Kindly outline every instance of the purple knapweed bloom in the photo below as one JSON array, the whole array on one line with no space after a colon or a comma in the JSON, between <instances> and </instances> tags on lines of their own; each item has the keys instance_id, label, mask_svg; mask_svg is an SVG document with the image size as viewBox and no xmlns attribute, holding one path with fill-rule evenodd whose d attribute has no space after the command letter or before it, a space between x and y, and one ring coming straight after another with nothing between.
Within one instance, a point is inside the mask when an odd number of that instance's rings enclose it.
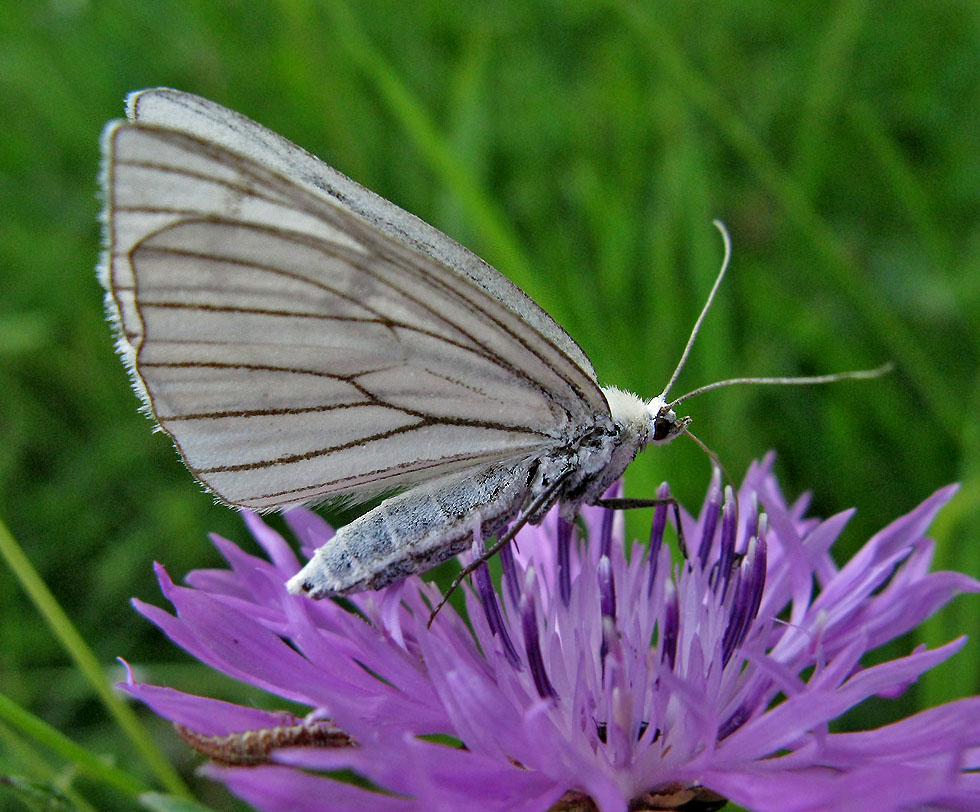
<instances>
[{"instance_id":1,"label":"purple knapweed bloom","mask_svg":"<svg viewBox=\"0 0 980 812\"><path fill-rule=\"evenodd\" d=\"M979 582L955 572L929 572L934 543L923 534L955 489L947 487L877 534L842 568L829 553L851 512L822 521L805 517L806 499L787 505L770 470L771 459L750 469L736 501L716 476L697 520L681 512L686 557L674 564L662 535L672 510L656 508L650 542L625 548L621 517L601 508L585 508L578 527L561 521L553 510L541 526L522 529L512 550L504 550L499 590L484 566L465 590L466 620L449 605L426 627L440 591L415 577L385 590L318 602L289 594L283 584L300 566L288 544L252 514L245 519L269 560L215 538L231 569L192 572L181 588L159 567L160 583L177 616L139 601L136 608L191 654L222 672L312 710L303 718L228 703L130 680L122 687L177 725L185 740L214 759L204 770L260 810L475 811L719 809L727 798L751 810L980 810L980 697L966 698L873 730L831 733L831 722L872 696L894 697L964 645L965 638L868 666L863 656L914 628L959 592L980 592ZM285 514L307 556L333 532L308 510ZM356 786L327 773L347 769L366 779Z\"/></svg>"}]
</instances>

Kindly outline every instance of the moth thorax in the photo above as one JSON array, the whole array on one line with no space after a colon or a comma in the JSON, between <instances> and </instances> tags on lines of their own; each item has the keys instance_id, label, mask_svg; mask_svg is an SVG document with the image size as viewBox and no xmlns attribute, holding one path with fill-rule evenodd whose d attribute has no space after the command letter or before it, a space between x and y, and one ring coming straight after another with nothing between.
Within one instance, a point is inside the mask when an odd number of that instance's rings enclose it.
<instances>
[{"instance_id":1,"label":"moth thorax","mask_svg":"<svg viewBox=\"0 0 980 812\"><path fill-rule=\"evenodd\" d=\"M622 436L626 437L631 436L642 437L647 433L649 426L649 415L647 403L633 393L622 390L616 387L604 387L602 391L609 405L611 415Z\"/></svg>"}]
</instances>

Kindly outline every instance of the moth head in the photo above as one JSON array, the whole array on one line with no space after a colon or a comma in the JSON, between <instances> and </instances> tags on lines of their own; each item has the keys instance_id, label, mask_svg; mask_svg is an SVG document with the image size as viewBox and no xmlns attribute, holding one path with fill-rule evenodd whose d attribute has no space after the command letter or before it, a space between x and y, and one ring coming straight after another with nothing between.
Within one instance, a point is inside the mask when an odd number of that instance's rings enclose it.
<instances>
[{"instance_id":1,"label":"moth head","mask_svg":"<svg viewBox=\"0 0 980 812\"><path fill-rule=\"evenodd\" d=\"M690 416L678 417L673 407L674 403L668 403L663 395L645 401L633 394L614 387L607 387L602 390L608 402L611 415L619 430L620 442L633 448L633 452L651 443L660 445L668 443L680 434L685 433L691 421Z\"/></svg>"},{"instance_id":2,"label":"moth head","mask_svg":"<svg viewBox=\"0 0 980 812\"><path fill-rule=\"evenodd\" d=\"M689 416L678 417L671 404L666 402L663 396L658 396L646 403L648 428L647 442L660 445L668 443L680 434L685 433L692 420Z\"/></svg>"}]
</instances>

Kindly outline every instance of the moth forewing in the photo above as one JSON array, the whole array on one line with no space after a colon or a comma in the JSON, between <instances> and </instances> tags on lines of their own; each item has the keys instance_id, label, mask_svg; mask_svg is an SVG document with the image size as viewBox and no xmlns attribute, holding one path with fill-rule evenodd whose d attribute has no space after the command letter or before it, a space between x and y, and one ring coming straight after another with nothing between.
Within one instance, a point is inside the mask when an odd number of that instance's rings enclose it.
<instances>
[{"instance_id":1,"label":"moth forewing","mask_svg":"<svg viewBox=\"0 0 980 812\"><path fill-rule=\"evenodd\" d=\"M279 137L218 106L170 90L136 95L129 106L137 121L111 124L106 133L107 250L103 277L120 320L121 343L149 409L173 439L189 468L224 502L263 509L339 496L355 499L500 460L521 458L574 436L574 428L606 408L590 367L573 343L553 321L545 332L533 328L535 305L468 259L462 272L435 257L462 255L453 241L430 239L438 232L352 183ZM346 205L351 194L361 203L357 211Z\"/></svg>"},{"instance_id":2,"label":"moth forewing","mask_svg":"<svg viewBox=\"0 0 980 812\"><path fill-rule=\"evenodd\" d=\"M394 241L435 259L452 272L475 283L552 343L594 381L596 377L591 363L578 345L551 317L512 282L470 251L440 231L352 180L278 134L242 115L203 98L167 87L132 92L127 98L127 116L129 120L176 130L244 157L277 173L296 187L334 200L346 210L358 216Z\"/></svg>"}]
</instances>

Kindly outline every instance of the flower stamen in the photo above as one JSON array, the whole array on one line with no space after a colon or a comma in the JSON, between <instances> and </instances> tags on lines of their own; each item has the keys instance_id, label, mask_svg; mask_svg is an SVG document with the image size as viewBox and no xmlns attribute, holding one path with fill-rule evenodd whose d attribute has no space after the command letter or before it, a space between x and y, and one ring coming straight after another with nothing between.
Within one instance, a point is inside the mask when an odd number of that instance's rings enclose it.
<instances>
[{"instance_id":1,"label":"flower stamen","mask_svg":"<svg viewBox=\"0 0 980 812\"><path fill-rule=\"evenodd\" d=\"M527 659L535 686L539 695L543 699L556 699L558 695L548 677L541 650L535 605L534 574L533 568L528 568L524 592L521 596L519 604Z\"/></svg>"}]
</instances>

